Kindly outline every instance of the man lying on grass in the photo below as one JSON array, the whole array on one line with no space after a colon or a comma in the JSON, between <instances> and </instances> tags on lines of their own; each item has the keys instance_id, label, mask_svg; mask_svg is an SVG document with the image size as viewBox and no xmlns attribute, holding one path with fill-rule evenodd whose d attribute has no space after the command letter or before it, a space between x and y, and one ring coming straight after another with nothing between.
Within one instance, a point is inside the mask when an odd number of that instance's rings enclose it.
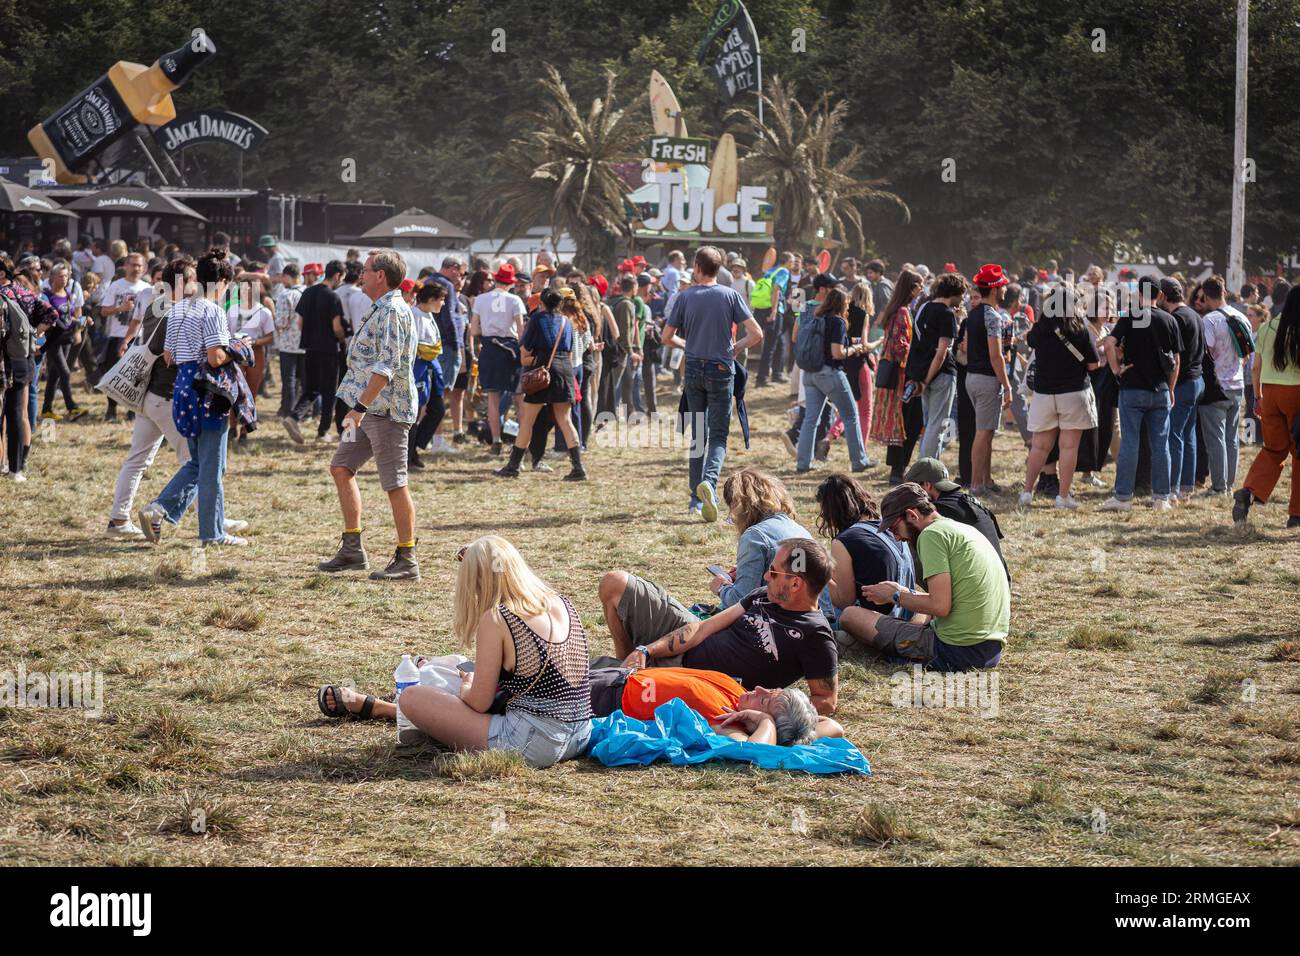
<instances>
[{"instance_id":1,"label":"man lying on grass","mask_svg":"<svg viewBox=\"0 0 1300 956\"><path fill-rule=\"evenodd\" d=\"M808 537L783 540L765 576L767 586L755 590L730 607L702 622L658 585L625 571L606 572L600 583L600 597L617 656L623 658L624 667L683 667L732 675L743 687L785 687L806 678L812 703L820 715L833 714L837 701L838 650L829 623L818 607L818 597L831 575L832 563L828 550Z\"/></svg>"},{"instance_id":2,"label":"man lying on grass","mask_svg":"<svg viewBox=\"0 0 1300 956\"><path fill-rule=\"evenodd\" d=\"M807 695L795 688L776 690L760 687L747 691L732 678L718 672L668 667L637 669L622 667L613 658L601 658L594 662L590 673L593 717L605 717L620 709L626 716L649 722L653 720L656 707L678 698L706 719L715 732L735 740L782 745L804 744L823 737L843 737L843 727L833 719L818 715ZM396 705L338 685L322 687L317 698L323 712L330 716L395 721Z\"/></svg>"}]
</instances>

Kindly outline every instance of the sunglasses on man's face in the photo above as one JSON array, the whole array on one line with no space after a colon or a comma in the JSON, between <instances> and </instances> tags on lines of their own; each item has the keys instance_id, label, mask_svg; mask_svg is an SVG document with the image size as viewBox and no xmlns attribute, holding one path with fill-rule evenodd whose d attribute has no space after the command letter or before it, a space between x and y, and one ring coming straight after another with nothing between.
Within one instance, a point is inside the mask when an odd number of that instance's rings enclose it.
<instances>
[{"instance_id":1,"label":"sunglasses on man's face","mask_svg":"<svg viewBox=\"0 0 1300 956\"><path fill-rule=\"evenodd\" d=\"M772 566L767 569L767 573L773 575L782 575L796 577L800 576L797 573L781 571Z\"/></svg>"}]
</instances>

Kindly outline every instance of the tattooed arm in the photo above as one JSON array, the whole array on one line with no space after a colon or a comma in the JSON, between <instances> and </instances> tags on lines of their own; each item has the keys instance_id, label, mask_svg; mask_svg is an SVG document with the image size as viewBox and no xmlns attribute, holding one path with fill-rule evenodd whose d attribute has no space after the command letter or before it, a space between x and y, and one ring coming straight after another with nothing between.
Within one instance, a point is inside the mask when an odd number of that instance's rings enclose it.
<instances>
[{"instance_id":1,"label":"tattooed arm","mask_svg":"<svg viewBox=\"0 0 1300 956\"><path fill-rule=\"evenodd\" d=\"M811 701L819 715L826 716L833 714L837 707L838 675L833 675L828 679L806 679L810 695Z\"/></svg>"},{"instance_id":2,"label":"tattooed arm","mask_svg":"<svg viewBox=\"0 0 1300 956\"><path fill-rule=\"evenodd\" d=\"M697 646L713 634L725 629L741 616L743 609L742 604L737 604L703 621L693 621L648 644L649 657L662 658L678 656ZM649 662L642 659L642 654L635 649L624 662L624 666L633 667L647 666Z\"/></svg>"}]
</instances>

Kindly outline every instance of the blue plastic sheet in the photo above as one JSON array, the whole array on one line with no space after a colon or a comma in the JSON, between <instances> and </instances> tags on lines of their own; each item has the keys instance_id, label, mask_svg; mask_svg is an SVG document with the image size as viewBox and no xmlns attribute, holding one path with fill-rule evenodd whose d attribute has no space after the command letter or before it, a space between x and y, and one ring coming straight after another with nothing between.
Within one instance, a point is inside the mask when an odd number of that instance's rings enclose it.
<instances>
[{"instance_id":1,"label":"blue plastic sheet","mask_svg":"<svg viewBox=\"0 0 1300 956\"><path fill-rule=\"evenodd\" d=\"M651 723L626 716L620 709L607 717L593 719L589 755L607 766L648 765L658 760L666 760L678 766L721 760L744 762L766 769L798 771L812 774L871 773L867 759L853 744L842 738L822 738L810 744L795 746L782 746L736 741L713 732L704 718L679 699L672 699L659 706Z\"/></svg>"}]
</instances>

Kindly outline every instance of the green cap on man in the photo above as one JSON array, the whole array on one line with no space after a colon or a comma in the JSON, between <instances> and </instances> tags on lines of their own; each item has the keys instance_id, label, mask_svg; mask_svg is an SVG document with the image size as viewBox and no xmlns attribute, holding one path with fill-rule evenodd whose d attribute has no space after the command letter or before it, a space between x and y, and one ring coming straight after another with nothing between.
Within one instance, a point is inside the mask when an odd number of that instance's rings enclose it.
<instances>
[{"instance_id":1,"label":"green cap on man","mask_svg":"<svg viewBox=\"0 0 1300 956\"><path fill-rule=\"evenodd\" d=\"M939 492L946 493L960 489L959 484L950 480L950 474L946 466L938 458L928 457L919 459L908 468L904 477L905 481L918 483L928 483L934 485Z\"/></svg>"}]
</instances>

